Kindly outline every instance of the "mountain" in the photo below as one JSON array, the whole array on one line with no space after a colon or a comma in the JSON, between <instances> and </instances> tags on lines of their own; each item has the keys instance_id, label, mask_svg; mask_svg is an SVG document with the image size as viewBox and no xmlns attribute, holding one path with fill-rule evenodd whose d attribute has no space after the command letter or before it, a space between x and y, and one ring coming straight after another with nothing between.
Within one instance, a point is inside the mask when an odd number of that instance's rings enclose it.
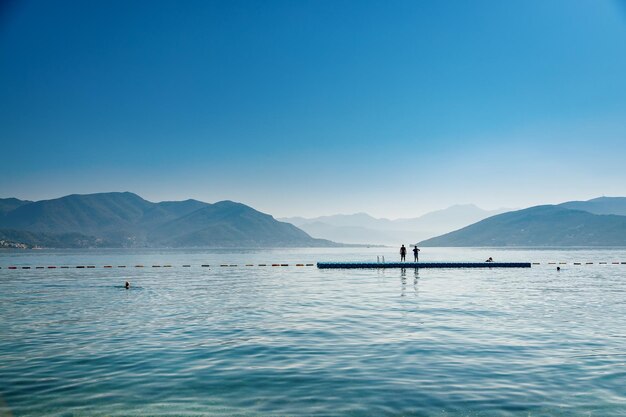
<instances>
[{"instance_id":1,"label":"mountain","mask_svg":"<svg viewBox=\"0 0 626 417\"><path fill-rule=\"evenodd\" d=\"M151 241L161 246L187 246L210 245L226 247L231 246L259 247L268 246L327 246L329 242L312 238L304 232L291 224L277 221L271 216L257 211L243 204L230 201L223 201L202 208L163 225L152 232L149 237Z\"/></svg>"},{"instance_id":2,"label":"mountain","mask_svg":"<svg viewBox=\"0 0 626 417\"><path fill-rule=\"evenodd\" d=\"M599 215L584 211L569 209L562 206L545 205L532 207L527 209L505 213L491 217L456 231L420 242L421 246L577 246L626 246L626 216L614 215Z\"/></svg>"},{"instance_id":3,"label":"mountain","mask_svg":"<svg viewBox=\"0 0 626 417\"><path fill-rule=\"evenodd\" d=\"M364 244L396 244L404 242L410 243L457 229L488 217L508 211L508 209L503 209L488 211L471 204L452 206L446 209L434 211L418 217L393 220L382 218L375 218L365 213L359 213L348 215L341 214L308 219L300 217L284 218L279 220L290 222L308 233L312 236L337 241Z\"/></svg>"},{"instance_id":4,"label":"mountain","mask_svg":"<svg viewBox=\"0 0 626 417\"><path fill-rule=\"evenodd\" d=\"M355 226L336 226L321 222L316 221L299 226L303 230L312 236L319 237L333 241L337 241L364 244L380 244L398 242L398 236L399 232L393 232L389 233L378 230ZM414 235L408 237L410 238L416 239Z\"/></svg>"},{"instance_id":5,"label":"mountain","mask_svg":"<svg viewBox=\"0 0 626 417\"><path fill-rule=\"evenodd\" d=\"M585 201L572 201L560 204L558 205L561 207L571 209L580 210L595 214L603 214L626 215L626 197L601 197Z\"/></svg>"},{"instance_id":6,"label":"mountain","mask_svg":"<svg viewBox=\"0 0 626 417\"><path fill-rule=\"evenodd\" d=\"M88 236L78 233L56 233L34 232L2 229L0 232L0 248L28 248L37 247L60 248L82 248L105 247L120 247L119 243L114 242L92 236Z\"/></svg>"},{"instance_id":7,"label":"mountain","mask_svg":"<svg viewBox=\"0 0 626 417\"><path fill-rule=\"evenodd\" d=\"M297 226L316 222L338 227L357 227L369 229L375 229L379 230L387 228L392 228L393 221L383 218L375 218L366 213L357 213L353 214L339 214L327 216L322 216L308 219L299 217L280 219L286 221L287 221Z\"/></svg>"},{"instance_id":8,"label":"mountain","mask_svg":"<svg viewBox=\"0 0 626 417\"><path fill-rule=\"evenodd\" d=\"M16 198L7 198L3 199L0 199L0 217L5 215L9 212L14 210L19 207L23 205L31 203L31 201L20 200Z\"/></svg>"},{"instance_id":9,"label":"mountain","mask_svg":"<svg viewBox=\"0 0 626 417\"><path fill-rule=\"evenodd\" d=\"M394 223L404 229L420 230L432 236L448 231L454 230L476 222L489 217L495 215L510 211L511 209L484 210L472 204L463 204L461 205L454 205L448 208L427 213L417 218L396 220Z\"/></svg>"},{"instance_id":10,"label":"mountain","mask_svg":"<svg viewBox=\"0 0 626 417\"><path fill-rule=\"evenodd\" d=\"M201 208L209 206L210 205L207 203L191 199L183 201L170 201L155 203L146 211L144 213L140 221L141 228L148 230L193 212Z\"/></svg>"},{"instance_id":11,"label":"mountain","mask_svg":"<svg viewBox=\"0 0 626 417\"><path fill-rule=\"evenodd\" d=\"M332 246L337 244L324 240L314 239L295 226L277 221L272 216L262 213L242 204L228 201L211 204L195 200L171 201L156 203L150 202L131 192L114 192L83 195L71 195L55 199L20 203L7 199L1 200L7 208L6 214L0 217L0 237L5 236L7 241L14 243L24 243L30 246L65 247L96 247L212 246Z\"/></svg>"},{"instance_id":12,"label":"mountain","mask_svg":"<svg viewBox=\"0 0 626 417\"><path fill-rule=\"evenodd\" d=\"M154 204L159 208L168 212L173 215L178 217L186 215L201 208L209 206L209 204L207 203L192 199L181 201L165 201Z\"/></svg>"},{"instance_id":13,"label":"mountain","mask_svg":"<svg viewBox=\"0 0 626 417\"><path fill-rule=\"evenodd\" d=\"M86 233L132 228L142 217L145 212L151 208L153 204L132 193L100 193L85 195L71 195L55 199L38 201L23 205L8 213L0 224L5 227L9 226L14 229L58 233L68 231Z\"/></svg>"}]
</instances>

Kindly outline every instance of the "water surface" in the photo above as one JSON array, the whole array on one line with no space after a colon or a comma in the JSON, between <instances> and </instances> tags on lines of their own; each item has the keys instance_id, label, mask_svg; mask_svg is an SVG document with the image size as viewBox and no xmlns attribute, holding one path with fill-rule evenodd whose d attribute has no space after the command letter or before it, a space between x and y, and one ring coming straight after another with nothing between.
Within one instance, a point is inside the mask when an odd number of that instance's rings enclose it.
<instances>
[{"instance_id":1,"label":"water surface","mask_svg":"<svg viewBox=\"0 0 626 417\"><path fill-rule=\"evenodd\" d=\"M396 249L209 250L0 251L0 407L14 415L222 415L261 416L270 415L435 416L626 416L626 265L614 265L610 262L626 260L626 250L549 250L423 249L420 261L479 261L491 256L497 261L541 262L530 269L440 270L322 270L292 265L326 260L375 260L377 255L396 261ZM7 270L9 266L92 265L97 268ZM250 264L288 263L289 267L246 267ZM565 262L560 272L547 262ZM132 282L130 291L122 287L125 280Z\"/></svg>"}]
</instances>

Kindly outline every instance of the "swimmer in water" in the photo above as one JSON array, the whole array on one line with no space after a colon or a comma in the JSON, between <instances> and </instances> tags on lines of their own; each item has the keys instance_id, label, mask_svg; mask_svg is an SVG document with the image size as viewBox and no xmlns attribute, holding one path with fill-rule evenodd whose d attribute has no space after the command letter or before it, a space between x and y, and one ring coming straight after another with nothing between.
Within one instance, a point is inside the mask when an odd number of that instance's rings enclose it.
<instances>
[{"instance_id":1,"label":"swimmer in water","mask_svg":"<svg viewBox=\"0 0 626 417\"><path fill-rule=\"evenodd\" d=\"M130 283L127 281L126 280L124 288L125 287L127 289L131 288L130 287Z\"/></svg>"}]
</instances>

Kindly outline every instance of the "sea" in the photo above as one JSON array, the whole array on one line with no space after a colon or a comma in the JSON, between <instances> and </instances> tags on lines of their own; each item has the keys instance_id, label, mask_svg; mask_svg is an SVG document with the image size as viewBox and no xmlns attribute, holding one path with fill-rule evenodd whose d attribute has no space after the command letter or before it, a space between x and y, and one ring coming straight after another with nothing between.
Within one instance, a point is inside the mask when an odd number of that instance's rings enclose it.
<instances>
[{"instance_id":1,"label":"sea","mask_svg":"<svg viewBox=\"0 0 626 417\"><path fill-rule=\"evenodd\" d=\"M421 248L420 261L460 261L533 262L532 269L317 269L317 261L399 261L398 247L309 249L245 249L1 250L0 260L0 416L472 416L626 416L626 249L563 249Z\"/></svg>"}]
</instances>

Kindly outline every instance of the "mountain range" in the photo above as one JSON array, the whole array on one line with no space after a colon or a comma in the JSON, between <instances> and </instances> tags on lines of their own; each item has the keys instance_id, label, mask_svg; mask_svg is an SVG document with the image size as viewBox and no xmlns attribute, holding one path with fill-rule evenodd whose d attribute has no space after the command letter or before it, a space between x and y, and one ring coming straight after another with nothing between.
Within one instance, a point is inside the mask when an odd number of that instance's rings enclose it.
<instances>
[{"instance_id":1,"label":"mountain range","mask_svg":"<svg viewBox=\"0 0 626 417\"><path fill-rule=\"evenodd\" d=\"M346 215L342 214L312 218L293 217L279 219L293 224L305 231L312 236L336 241L363 244L387 244L410 243L455 230L494 215L506 212L511 209L484 210L472 204L462 204L431 212L418 217L392 220L384 218L375 218L365 213L359 213Z\"/></svg>"},{"instance_id":2,"label":"mountain range","mask_svg":"<svg viewBox=\"0 0 626 417\"><path fill-rule=\"evenodd\" d=\"M150 202L131 192L113 192L82 195L70 195L56 199L37 201L25 201L12 198L0 199L0 240L11 243L20 243L30 246L59 247L234 247L337 246L333 242L314 238L291 224L279 221L246 205L230 201L223 201L211 204L195 200L156 202Z\"/></svg>"},{"instance_id":3,"label":"mountain range","mask_svg":"<svg viewBox=\"0 0 626 417\"><path fill-rule=\"evenodd\" d=\"M496 215L455 231L420 242L421 246L535 246L626 246L626 197L601 197L592 200L567 202L557 205L542 205Z\"/></svg>"},{"instance_id":4,"label":"mountain range","mask_svg":"<svg viewBox=\"0 0 626 417\"><path fill-rule=\"evenodd\" d=\"M241 203L223 201L211 204L197 200L150 202L129 191L81 195L71 195L51 200L29 201L12 198L0 199L0 247L316 247L342 246L330 240L356 244L386 244L413 243L421 237L435 235L437 230L444 230L441 235L420 241L421 246L530 246L626 246L626 197L602 197L586 201L571 201L556 205L542 205L514 211L499 210L490 212L471 205L459 205L414 218L392 220L374 218L364 213L318 217L313 219L293 218L278 220Z\"/></svg>"}]
</instances>

